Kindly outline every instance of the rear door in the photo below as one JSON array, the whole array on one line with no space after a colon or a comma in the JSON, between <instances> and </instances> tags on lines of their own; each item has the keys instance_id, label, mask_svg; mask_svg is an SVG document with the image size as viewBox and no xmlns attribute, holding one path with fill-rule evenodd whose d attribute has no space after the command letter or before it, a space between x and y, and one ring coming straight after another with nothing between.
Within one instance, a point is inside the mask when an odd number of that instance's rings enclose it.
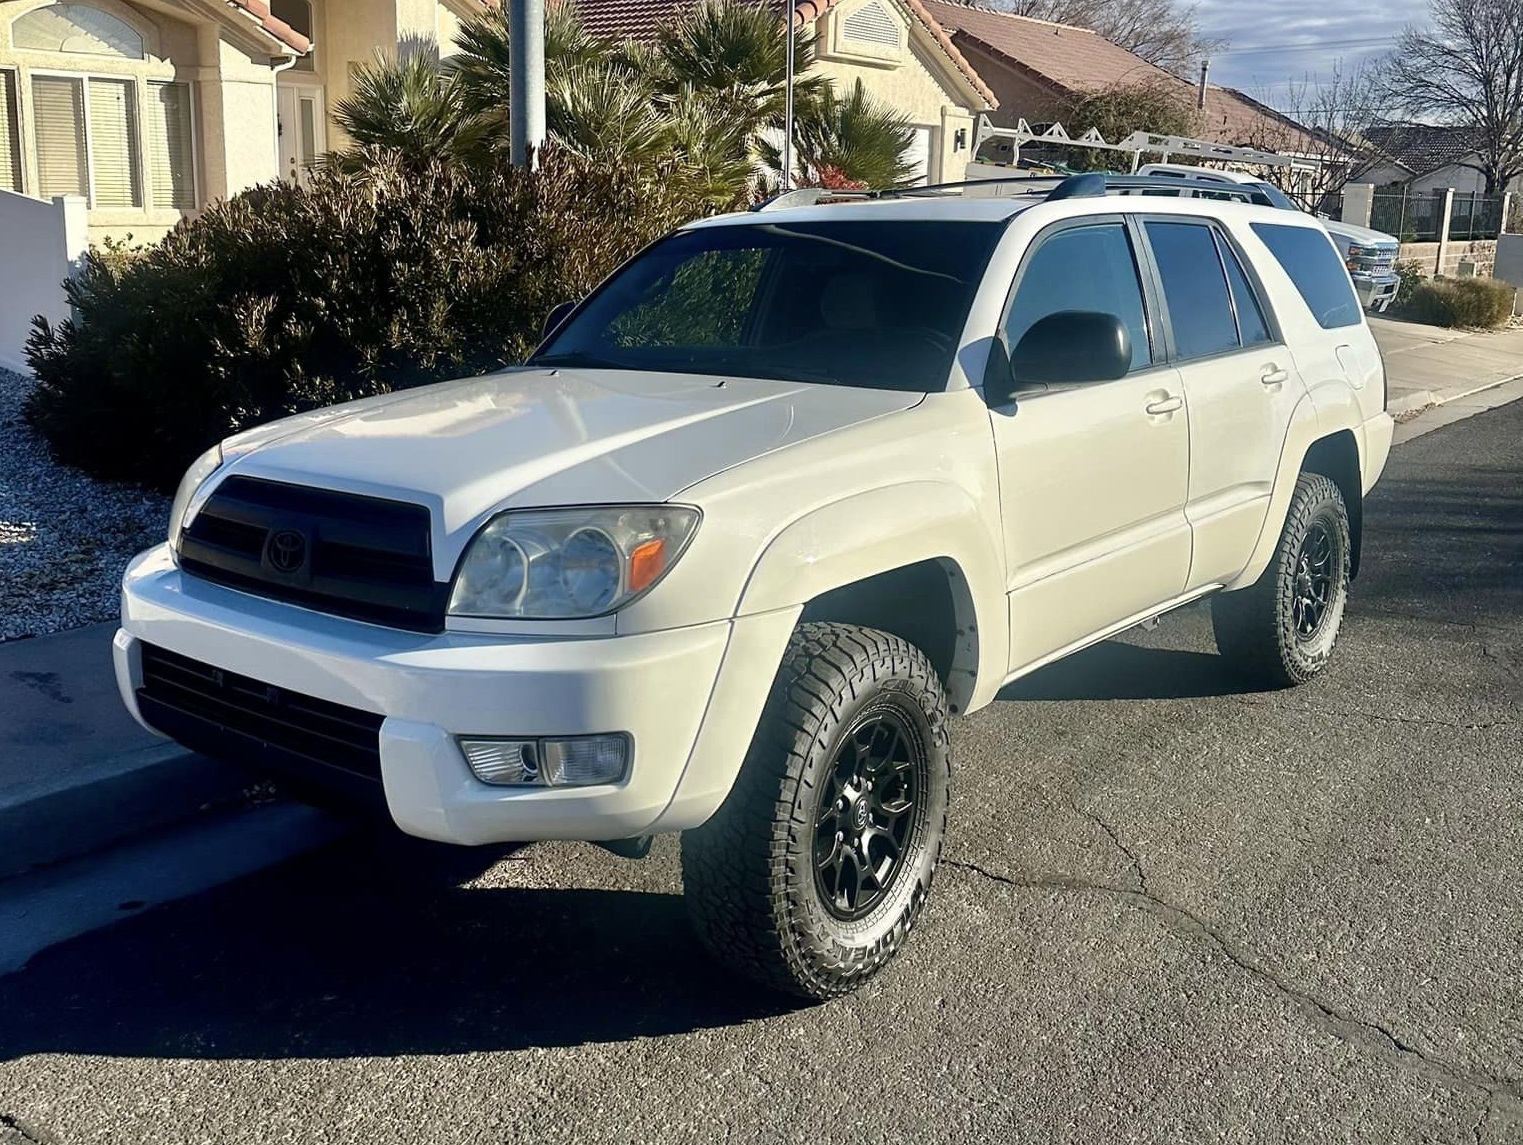
<instances>
[{"instance_id":1,"label":"rear door","mask_svg":"<svg viewBox=\"0 0 1523 1145\"><path fill-rule=\"evenodd\" d=\"M1209 220L1172 215L1146 218L1142 224L1168 319L1169 356L1180 377L1189 410L1189 478L1186 511L1194 542L1187 589L1227 582L1246 566L1265 521L1287 426L1305 391L1294 360L1284 345L1262 291L1226 230Z\"/></svg>"}]
</instances>

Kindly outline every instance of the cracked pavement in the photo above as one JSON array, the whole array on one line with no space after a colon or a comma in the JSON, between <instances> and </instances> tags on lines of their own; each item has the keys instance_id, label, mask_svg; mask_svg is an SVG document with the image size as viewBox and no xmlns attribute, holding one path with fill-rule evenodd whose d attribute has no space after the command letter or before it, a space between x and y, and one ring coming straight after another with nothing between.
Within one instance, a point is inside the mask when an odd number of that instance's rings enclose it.
<instances>
[{"instance_id":1,"label":"cracked pavement","mask_svg":"<svg viewBox=\"0 0 1523 1145\"><path fill-rule=\"evenodd\" d=\"M1523 1139L1523 401L1433 432L1400 447L1368 508L1365 564L1332 669L1295 692L1243 695L1218 669L1202 607L1089 651L1010 687L996 706L956 722L951 830L929 908L899 962L853 998L800 1009L733 982L697 949L683 916L673 840L635 864L582 845L538 845L513 852L456 852L393 838L361 838L59 948L0 984L0 1144L117 1142L965 1142L1416 1142L1497 1145Z\"/></svg>"}]
</instances>

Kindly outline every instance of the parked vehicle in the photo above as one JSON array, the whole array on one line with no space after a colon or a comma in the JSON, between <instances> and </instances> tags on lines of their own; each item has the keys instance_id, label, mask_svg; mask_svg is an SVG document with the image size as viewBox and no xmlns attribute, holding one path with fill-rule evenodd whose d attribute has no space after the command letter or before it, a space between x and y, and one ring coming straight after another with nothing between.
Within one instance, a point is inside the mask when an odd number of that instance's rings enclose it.
<instances>
[{"instance_id":1,"label":"parked vehicle","mask_svg":"<svg viewBox=\"0 0 1523 1145\"><path fill-rule=\"evenodd\" d=\"M1395 269L1399 253L1399 240L1394 236L1370 228L1322 217L1321 222L1339 249L1364 308L1375 313L1386 312L1399 291L1400 278ZM1201 182L1221 182L1250 187L1257 191L1263 204L1289 210L1302 210L1282 191L1273 185L1243 173L1181 164L1146 164L1139 169L1138 175L1179 178Z\"/></svg>"},{"instance_id":2,"label":"parked vehicle","mask_svg":"<svg viewBox=\"0 0 1523 1145\"><path fill-rule=\"evenodd\" d=\"M1360 558L1363 499L1382 472L1392 440L1381 357L1328 234L1310 217L1237 201L1122 195L1140 182L1085 174L1000 199L922 189L875 198L811 190L760 211L694 222L635 257L587 299L553 314L544 344L523 367L302 414L229 438L192 465L174 501L168 539L127 568L114 658L123 699L141 723L196 750L246 763L384 810L405 833L461 844L557 839L597 840L633 855L655 833L680 832L684 883L699 935L716 953L759 982L817 999L852 990L893 958L921 913L941 854L952 774L949 718L987 706L1010 680L1193 600L1209 596L1222 665L1268 687L1303 683L1328 665Z\"/></svg>"}]
</instances>

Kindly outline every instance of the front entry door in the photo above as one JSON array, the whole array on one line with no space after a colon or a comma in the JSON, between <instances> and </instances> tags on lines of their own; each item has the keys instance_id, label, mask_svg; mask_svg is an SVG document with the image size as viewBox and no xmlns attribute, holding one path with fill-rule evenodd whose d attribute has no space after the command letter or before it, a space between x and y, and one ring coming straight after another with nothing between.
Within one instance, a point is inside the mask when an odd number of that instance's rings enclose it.
<instances>
[{"instance_id":1,"label":"front entry door","mask_svg":"<svg viewBox=\"0 0 1523 1145\"><path fill-rule=\"evenodd\" d=\"M1038 319L1059 311L1096 311L1120 316L1133 336L1133 371L1115 381L1017 391L1013 404L989 410L997 454L1009 584L1012 674L1183 593L1191 557L1191 537L1185 513L1189 465L1188 416L1177 370L1156 363L1138 267L1128 227L1119 217L1065 226L1042 237L1023 267L1002 333L1011 347Z\"/></svg>"},{"instance_id":2,"label":"front entry door","mask_svg":"<svg viewBox=\"0 0 1523 1145\"><path fill-rule=\"evenodd\" d=\"M280 165L280 177L286 181L304 183L319 155L326 149L321 88L283 85L277 88Z\"/></svg>"}]
</instances>

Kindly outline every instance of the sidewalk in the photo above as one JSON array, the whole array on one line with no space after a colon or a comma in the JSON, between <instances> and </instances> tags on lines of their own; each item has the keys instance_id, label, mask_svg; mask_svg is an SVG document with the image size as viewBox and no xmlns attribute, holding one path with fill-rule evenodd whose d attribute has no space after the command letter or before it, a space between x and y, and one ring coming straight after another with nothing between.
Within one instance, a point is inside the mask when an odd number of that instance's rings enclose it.
<instances>
[{"instance_id":1,"label":"sidewalk","mask_svg":"<svg viewBox=\"0 0 1523 1145\"><path fill-rule=\"evenodd\" d=\"M1523 376L1523 329L1511 329L1493 333L1472 333L1372 315L1369 321L1386 363L1390 411L1394 417L1454 401Z\"/></svg>"}]
</instances>

